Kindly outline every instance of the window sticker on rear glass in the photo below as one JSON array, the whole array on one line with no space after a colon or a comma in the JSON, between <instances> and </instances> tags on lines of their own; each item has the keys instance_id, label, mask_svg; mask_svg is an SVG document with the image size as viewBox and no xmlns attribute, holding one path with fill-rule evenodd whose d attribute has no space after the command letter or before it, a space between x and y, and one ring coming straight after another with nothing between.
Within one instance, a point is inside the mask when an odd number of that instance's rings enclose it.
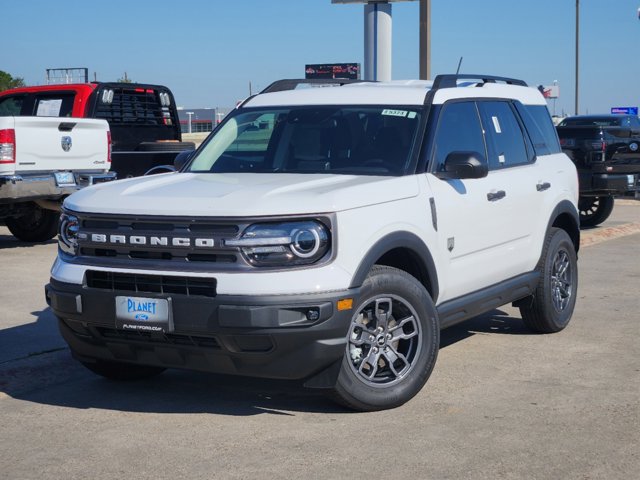
<instances>
[{"instance_id":1,"label":"window sticker on rear glass","mask_svg":"<svg viewBox=\"0 0 640 480\"><path fill-rule=\"evenodd\" d=\"M37 108L36 116L53 117L59 116L62 104L62 99L49 99L45 100L39 100Z\"/></svg>"},{"instance_id":2,"label":"window sticker on rear glass","mask_svg":"<svg viewBox=\"0 0 640 480\"><path fill-rule=\"evenodd\" d=\"M497 116L492 116L492 119L495 130L495 132L499 134L503 132L501 132L501 127Z\"/></svg>"},{"instance_id":3,"label":"window sticker on rear glass","mask_svg":"<svg viewBox=\"0 0 640 480\"><path fill-rule=\"evenodd\" d=\"M401 117L407 117L407 116L409 112L404 110L385 109L382 111L382 115L394 116ZM415 112L410 112L413 113Z\"/></svg>"}]
</instances>

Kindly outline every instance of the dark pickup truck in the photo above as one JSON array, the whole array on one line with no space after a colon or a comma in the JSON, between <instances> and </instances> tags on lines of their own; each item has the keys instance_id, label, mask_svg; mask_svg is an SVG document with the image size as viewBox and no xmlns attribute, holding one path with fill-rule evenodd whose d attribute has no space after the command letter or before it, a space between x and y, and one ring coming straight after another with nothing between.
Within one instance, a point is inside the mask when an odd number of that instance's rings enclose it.
<instances>
[{"instance_id":1,"label":"dark pickup truck","mask_svg":"<svg viewBox=\"0 0 640 480\"><path fill-rule=\"evenodd\" d=\"M563 151L573 160L578 170L580 194L579 205L581 226L590 227L604 222L612 212L614 204L614 195L624 195L636 190L640 171L640 120L634 115L584 115L565 118L558 126L557 130Z\"/></svg>"},{"instance_id":2,"label":"dark pickup truck","mask_svg":"<svg viewBox=\"0 0 640 480\"><path fill-rule=\"evenodd\" d=\"M105 119L109 124L112 144L112 171L116 172L119 179L142 175L152 170L165 171L161 166L172 165L175 157L180 151L196 149L193 142L182 142L177 108L171 91L166 86L134 83L100 82L23 87L0 92L0 116L37 116Z\"/></svg>"}]
</instances>

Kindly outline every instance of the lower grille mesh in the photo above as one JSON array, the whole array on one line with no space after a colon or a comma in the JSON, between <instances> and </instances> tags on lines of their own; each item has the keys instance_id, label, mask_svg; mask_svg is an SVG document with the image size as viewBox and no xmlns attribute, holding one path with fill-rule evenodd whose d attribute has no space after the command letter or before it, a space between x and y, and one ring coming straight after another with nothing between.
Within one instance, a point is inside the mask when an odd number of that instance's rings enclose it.
<instances>
[{"instance_id":1,"label":"lower grille mesh","mask_svg":"<svg viewBox=\"0 0 640 480\"><path fill-rule=\"evenodd\" d=\"M93 288L114 291L124 291L138 293L176 294L193 296L216 297L216 279L207 278L180 276L143 275L114 272L95 271L89 270L86 274L86 283L89 288Z\"/></svg>"}]
</instances>

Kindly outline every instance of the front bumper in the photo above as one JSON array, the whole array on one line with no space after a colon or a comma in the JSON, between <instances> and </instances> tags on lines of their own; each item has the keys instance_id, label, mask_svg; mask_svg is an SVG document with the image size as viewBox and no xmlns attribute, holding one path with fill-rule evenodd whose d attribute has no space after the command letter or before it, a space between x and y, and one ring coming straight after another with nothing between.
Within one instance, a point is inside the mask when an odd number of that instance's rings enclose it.
<instances>
[{"instance_id":1,"label":"front bumper","mask_svg":"<svg viewBox=\"0 0 640 480\"><path fill-rule=\"evenodd\" d=\"M0 201L8 202L15 201L28 201L40 199L50 199L63 197L69 195L82 188L99 183L116 180L116 172L104 172L74 172L74 183L59 185L56 180L54 172L34 173L27 173L11 175L0 175Z\"/></svg>"},{"instance_id":2,"label":"front bumper","mask_svg":"<svg viewBox=\"0 0 640 480\"><path fill-rule=\"evenodd\" d=\"M222 295L207 297L195 295L138 293L128 291L106 290L65 283L52 279L46 287L47 301L58 318L61 333L76 357L84 362L99 359L129 363L261 377L288 379L302 379L307 378L340 360L344 354L348 327L353 314L351 310L337 311L336 302L341 299L358 297L358 289L329 293L285 296L281 295L255 297ZM155 298L171 298L173 329L170 333L130 331L116 328L115 296L134 295Z\"/></svg>"}]
</instances>

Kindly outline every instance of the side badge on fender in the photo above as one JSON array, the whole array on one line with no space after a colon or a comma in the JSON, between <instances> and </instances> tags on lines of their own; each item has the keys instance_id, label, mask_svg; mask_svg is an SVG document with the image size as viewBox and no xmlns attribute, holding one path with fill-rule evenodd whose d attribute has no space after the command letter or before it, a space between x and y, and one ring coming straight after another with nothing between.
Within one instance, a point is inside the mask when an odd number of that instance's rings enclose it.
<instances>
[{"instance_id":1,"label":"side badge on fender","mask_svg":"<svg viewBox=\"0 0 640 480\"><path fill-rule=\"evenodd\" d=\"M453 237L447 239L447 248L450 253L454 248L455 241Z\"/></svg>"},{"instance_id":2,"label":"side badge on fender","mask_svg":"<svg viewBox=\"0 0 640 480\"><path fill-rule=\"evenodd\" d=\"M72 138L69 136L62 136L61 139L61 144L63 151L67 152L71 149L72 145Z\"/></svg>"}]
</instances>

